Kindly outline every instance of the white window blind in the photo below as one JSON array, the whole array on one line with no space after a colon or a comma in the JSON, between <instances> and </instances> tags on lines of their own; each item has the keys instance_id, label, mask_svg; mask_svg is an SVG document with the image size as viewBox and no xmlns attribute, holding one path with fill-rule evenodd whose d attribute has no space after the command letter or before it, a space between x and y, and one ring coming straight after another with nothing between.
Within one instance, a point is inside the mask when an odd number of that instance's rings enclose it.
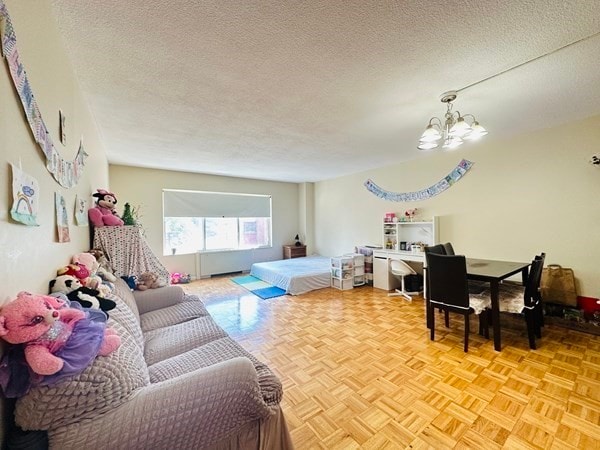
<instances>
[{"instance_id":1,"label":"white window blind","mask_svg":"<svg viewBox=\"0 0 600 450\"><path fill-rule=\"evenodd\" d=\"M171 190L163 190L163 199L164 217L251 217L255 218L262 217L271 217L271 195L239 194L197 191Z\"/></svg>"}]
</instances>

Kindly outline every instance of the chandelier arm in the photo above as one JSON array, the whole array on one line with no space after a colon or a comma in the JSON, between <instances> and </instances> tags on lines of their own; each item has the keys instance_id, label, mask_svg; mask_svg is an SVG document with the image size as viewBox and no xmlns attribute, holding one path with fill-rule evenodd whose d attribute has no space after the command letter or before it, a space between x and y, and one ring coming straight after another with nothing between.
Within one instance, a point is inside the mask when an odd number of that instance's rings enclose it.
<instances>
[{"instance_id":1,"label":"chandelier arm","mask_svg":"<svg viewBox=\"0 0 600 450\"><path fill-rule=\"evenodd\" d=\"M442 124L443 122L438 117L434 116L435 117L430 118L429 123L429 125L435 126L436 124L440 129L442 128ZM437 123L433 123L436 121L437 121Z\"/></svg>"},{"instance_id":2,"label":"chandelier arm","mask_svg":"<svg viewBox=\"0 0 600 450\"><path fill-rule=\"evenodd\" d=\"M463 116L462 115L463 119L467 119L465 118L470 117L472 121L472 123L476 122L476 119L474 115L470 114L467 114Z\"/></svg>"}]
</instances>

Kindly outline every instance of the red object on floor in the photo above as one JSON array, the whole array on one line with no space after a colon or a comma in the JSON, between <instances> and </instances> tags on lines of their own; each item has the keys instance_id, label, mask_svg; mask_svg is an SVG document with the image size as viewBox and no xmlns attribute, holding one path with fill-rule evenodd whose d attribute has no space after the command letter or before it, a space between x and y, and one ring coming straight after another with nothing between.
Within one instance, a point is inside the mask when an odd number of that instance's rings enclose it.
<instances>
[{"instance_id":1,"label":"red object on floor","mask_svg":"<svg viewBox=\"0 0 600 450\"><path fill-rule=\"evenodd\" d=\"M578 308L583 310L587 313L592 313L600 309L600 299L591 297L578 296L577 299Z\"/></svg>"}]
</instances>

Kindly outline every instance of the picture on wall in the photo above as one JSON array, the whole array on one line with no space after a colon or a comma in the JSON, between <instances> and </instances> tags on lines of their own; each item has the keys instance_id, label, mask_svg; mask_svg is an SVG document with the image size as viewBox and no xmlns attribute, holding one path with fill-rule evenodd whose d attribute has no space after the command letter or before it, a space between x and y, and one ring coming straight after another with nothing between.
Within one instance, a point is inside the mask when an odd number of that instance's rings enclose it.
<instances>
[{"instance_id":1,"label":"picture on wall","mask_svg":"<svg viewBox=\"0 0 600 450\"><path fill-rule=\"evenodd\" d=\"M10 212L12 219L29 226L40 226L37 222L37 217L39 202L39 185L37 180L11 164L12 170L13 203Z\"/></svg>"},{"instance_id":2,"label":"picture on wall","mask_svg":"<svg viewBox=\"0 0 600 450\"><path fill-rule=\"evenodd\" d=\"M58 242L63 243L70 242L70 236L68 220L68 214L64 197L59 192L55 192L56 221L57 225L57 230Z\"/></svg>"},{"instance_id":3,"label":"picture on wall","mask_svg":"<svg viewBox=\"0 0 600 450\"><path fill-rule=\"evenodd\" d=\"M89 226L88 219L88 215L87 211L88 209L88 205L87 200L83 199L76 195L75 204L75 221L77 226Z\"/></svg>"}]
</instances>

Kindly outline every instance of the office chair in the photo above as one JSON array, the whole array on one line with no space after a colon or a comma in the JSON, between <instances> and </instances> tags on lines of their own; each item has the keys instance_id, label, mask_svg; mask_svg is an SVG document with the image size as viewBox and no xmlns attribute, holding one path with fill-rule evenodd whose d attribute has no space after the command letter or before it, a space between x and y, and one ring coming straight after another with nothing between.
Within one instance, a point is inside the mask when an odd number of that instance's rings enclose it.
<instances>
[{"instance_id":1,"label":"office chair","mask_svg":"<svg viewBox=\"0 0 600 450\"><path fill-rule=\"evenodd\" d=\"M389 293L388 296L404 296L407 300L412 301L412 297L405 289L405 277L408 275L413 275L417 273L407 264L403 261L399 260L395 260L391 259L390 262L390 271L393 275L401 277L401 289L396 289L394 293Z\"/></svg>"},{"instance_id":2,"label":"office chair","mask_svg":"<svg viewBox=\"0 0 600 450\"><path fill-rule=\"evenodd\" d=\"M430 328L430 339L434 341L435 327L435 315L432 309L437 308L444 310L446 317L446 326L450 325L447 318L449 312L458 313L464 316L464 351L468 352L469 318L470 314L475 313L479 315L479 332L489 339L488 322L488 311L491 304L489 296L484 297L470 296L468 290L466 263L466 257L459 255L443 255L432 253L426 253L429 284L429 300L430 306L427 311Z\"/></svg>"}]
</instances>

